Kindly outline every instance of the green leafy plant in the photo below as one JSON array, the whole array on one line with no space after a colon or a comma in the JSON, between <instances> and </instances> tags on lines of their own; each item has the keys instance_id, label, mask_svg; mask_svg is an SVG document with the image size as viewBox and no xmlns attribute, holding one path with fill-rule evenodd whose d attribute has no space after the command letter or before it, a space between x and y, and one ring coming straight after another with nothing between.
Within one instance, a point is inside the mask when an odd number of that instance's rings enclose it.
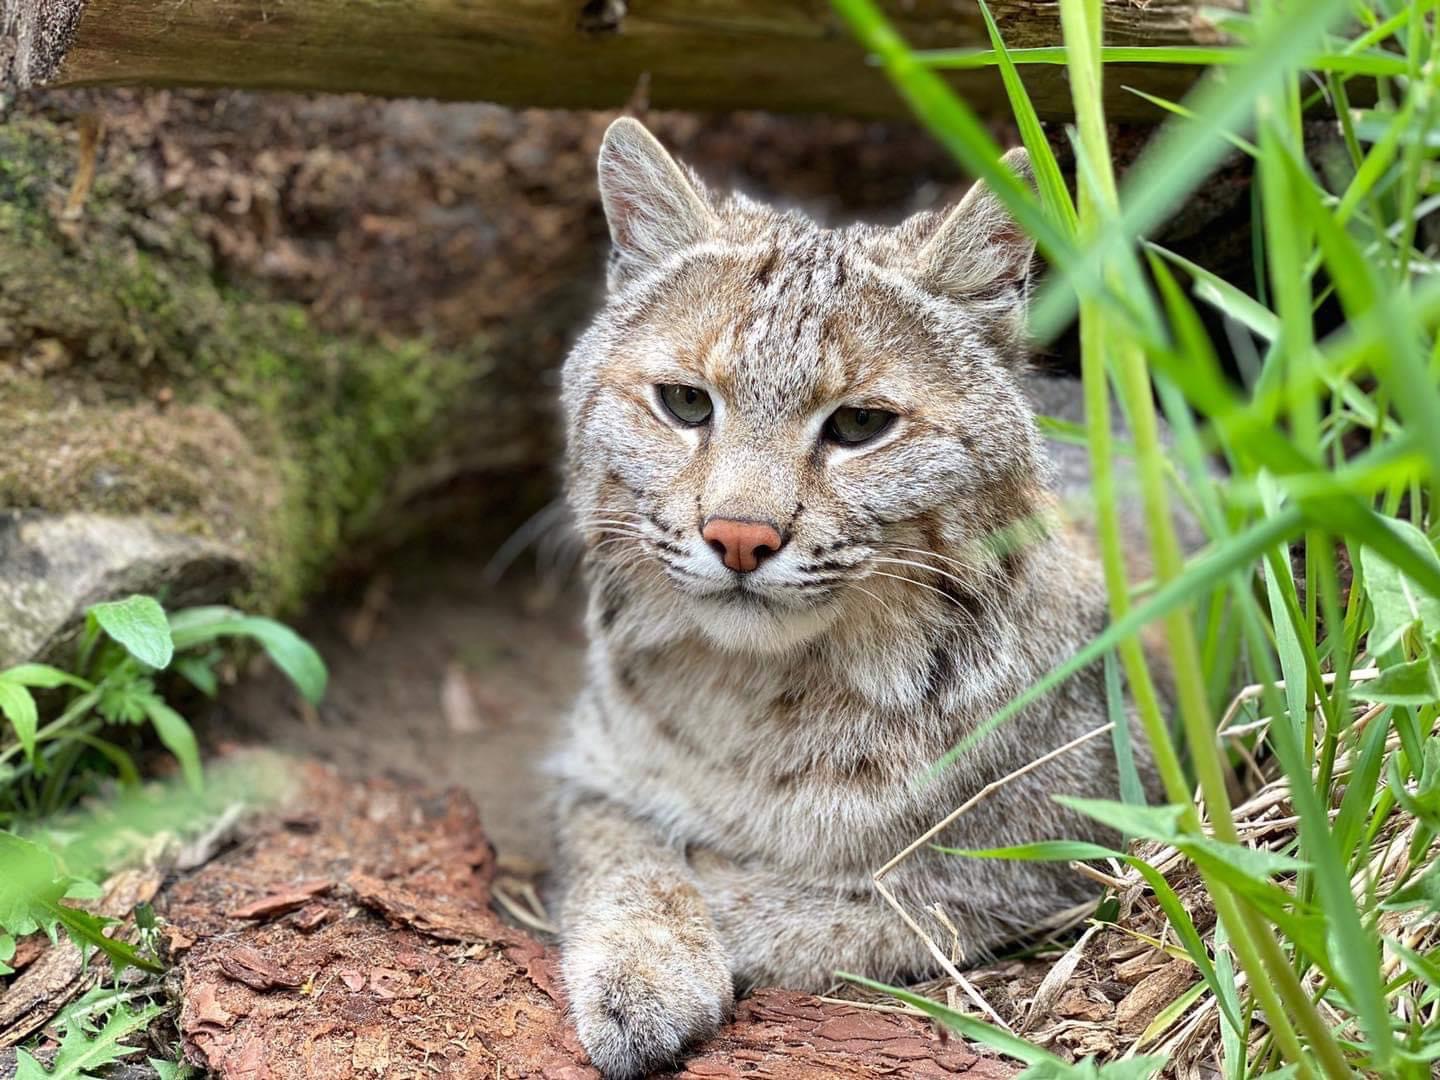
<instances>
[{"instance_id":1,"label":"green leafy plant","mask_svg":"<svg viewBox=\"0 0 1440 1080\"><path fill-rule=\"evenodd\" d=\"M149 724L162 745L174 755L188 784L196 790L203 781L197 742L189 723L158 691L156 677L168 668L211 697L219 686L214 669L222 654L214 645L224 638L246 638L258 644L310 702L322 698L327 680L326 668L315 650L289 628L277 622L224 607L198 607L167 614L154 598L139 595L91 606L78 642L73 670L67 672L51 665L28 663L0 671L0 711L13 729L14 743L0 747L0 819L51 814L68 802L67 785L82 754L95 753L109 761L123 782L134 784L140 775L131 756L122 746L101 736L104 729ZM41 727L36 692L50 692L59 698L55 718Z\"/></svg>"},{"instance_id":2,"label":"green leafy plant","mask_svg":"<svg viewBox=\"0 0 1440 1080\"><path fill-rule=\"evenodd\" d=\"M990 50L914 53L870 0L832 1L936 137L1006 202L1052 266L1031 316L1036 335L1050 337L1077 315L1101 551L1113 619L1105 631L935 763L942 769L1076 671L1103 659L1121 673L1162 772L1168 808L1092 803L1080 808L1139 841L1126 853L1056 842L953 855L963 857L1106 861L1151 895L1201 980L1161 1014L1172 1022L1210 1008L1211 1040L1177 1037L1168 1047L1213 1046L1227 1080L1268 1075L1426 1077L1440 1056L1440 877L1433 848L1440 831L1440 566L1434 505L1440 462L1440 270L1422 222L1440 208L1440 4L1435 0L1257 0L1222 23L1230 42L1201 50L1110 48L1103 43L1101 0L1059 0L1064 49L1008 51L987 10ZM1255 296L1167 250L1147 235L1229 155L1239 152L1254 162ZM1102 96L1107 64L1200 63L1213 66L1183 104L1146 97L1170 118L1124 178L1115 176ZM985 127L936 72L942 68L997 66L1036 173L1038 192L1007 175ZM1112 395L1128 415L1155 582L1140 596L1127 578L1116 495L1116 449L1108 424ZM1073 100L1074 193L1067 186L1025 88L1025 65L1065 63ZM972 1016L959 1020L892 988L906 1002L1030 1065L1026 1075L1094 1077L1140 1058L1068 1063ZM1251 830L1254 801L1233 798L1232 764L1247 759L1288 814L1285 830ZM1341 149L1320 176L1306 150L1307 119L1332 117ZM1157 623L1176 690L1173 716L1137 634ZM1181 500L1196 509L1210 543L1188 558L1178 543L1171 510ZM1246 353L1231 372L1199 315L1209 307ZM1215 927L1202 934L1178 892L1191 886ZM1173 452L1158 438L1162 414L1175 435ZM1352 109L1355 88L1377 100L1374 108ZM1338 309L1339 327L1316 317Z\"/></svg>"},{"instance_id":3,"label":"green leafy plant","mask_svg":"<svg viewBox=\"0 0 1440 1080\"><path fill-rule=\"evenodd\" d=\"M60 1021L64 1033L53 1061L48 1071L24 1050L17 1050L15 1079L22 1080L83 1080L96 1075L96 1071L134 1054L136 1049L126 1042L147 1028L165 1010L159 1005L150 1004L132 1009L124 999L116 999L105 1011L104 1021L95 1027L93 1020L94 1008L69 1008ZM77 1006L87 1006L87 999L81 999Z\"/></svg>"},{"instance_id":4,"label":"green leafy plant","mask_svg":"<svg viewBox=\"0 0 1440 1080\"><path fill-rule=\"evenodd\" d=\"M79 639L73 671L31 662L0 671L0 712L9 722L15 741L0 747L0 804L12 822L28 821L32 836L0 829L0 975L8 973L17 937L42 931L54 938L61 929L84 950L97 950L108 958L115 974L131 965L153 973L162 970L142 929L140 948L106 934L114 922L73 905L100 895L93 878L107 870L115 850L107 845L109 830L91 821L69 821L57 814L85 788L76 777L85 754L112 770L131 795L111 802L119 828L130 833L175 826L178 815L203 813L203 774L197 741L188 721L163 698L157 678L170 667L206 694L215 693L219 639L241 637L255 641L311 702L320 700L328 677L323 662L311 646L284 625L223 607L200 607L167 614L153 597L132 596L90 607ZM157 800L139 792L139 771L129 751L104 736L113 729L146 724L177 760L189 797L172 792ZM79 1042L63 1047L55 1068L72 1059L87 1068L102 1063L80 1055ZM130 1029L113 1017L98 1042L115 1046ZM55 718L41 724L42 707Z\"/></svg>"}]
</instances>

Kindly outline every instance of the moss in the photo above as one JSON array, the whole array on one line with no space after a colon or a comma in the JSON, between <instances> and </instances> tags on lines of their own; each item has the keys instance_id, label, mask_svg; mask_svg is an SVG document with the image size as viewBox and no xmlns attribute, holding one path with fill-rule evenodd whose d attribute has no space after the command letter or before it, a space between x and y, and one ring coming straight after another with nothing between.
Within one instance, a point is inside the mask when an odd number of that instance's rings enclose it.
<instances>
[{"instance_id":1,"label":"moss","mask_svg":"<svg viewBox=\"0 0 1440 1080\"><path fill-rule=\"evenodd\" d=\"M438 350L419 340L366 340L323 331L296 305L271 301L217 284L206 246L182 217L125 187L131 162L107 161L78 223L59 223L54 216L75 163L62 130L32 117L0 128L0 406L0 507L170 513L192 530L223 538L251 552L259 568L253 601L270 609L289 607L327 570L340 548L375 522L402 467L421 460L439 445L447 413L485 368L478 348L467 356Z\"/></svg>"}]
</instances>

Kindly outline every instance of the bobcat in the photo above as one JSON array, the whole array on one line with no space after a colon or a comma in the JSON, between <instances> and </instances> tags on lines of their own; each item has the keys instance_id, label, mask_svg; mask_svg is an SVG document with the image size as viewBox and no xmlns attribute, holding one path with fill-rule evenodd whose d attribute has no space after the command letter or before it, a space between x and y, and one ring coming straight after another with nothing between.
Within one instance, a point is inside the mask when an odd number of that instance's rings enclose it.
<instances>
[{"instance_id":1,"label":"bobcat","mask_svg":"<svg viewBox=\"0 0 1440 1080\"><path fill-rule=\"evenodd\" d=\"M934 964L924 942L874 893L871 871L978 789L1107 721L1102 673L1088 669L987 738L928 784L915 777L990 714L1101 630L1108 610L1097 564L1053 517L1052 470L1026 394L1024 319L1032 243L981 184L947 214L920 213L896 227L821 228L801 214L709 192L634 119L610 126L599 154L599 182L613 242L607 303L568 357L564 372L568 494L585 546L590 591L588 676L557 758L564 980L580 1039L606 1077L641 1076L718 1029L739 990L766 983L821 990L839 969L889 979L922 975ZM971 960L1093 893L1068 867L957 858L922 848L887 880L901 894L946 910ZM1108 738L1098 738L1001 788L939 837L949 846L986 847L1059 837L1113 841L1103 828L1052 801L1055 793L1116 798L1119 772ZM1153 772L1147 748L1135 741L1142 776ZM1028 175L1023 150L1008 163Z\"/></svg>"}]
</instances>

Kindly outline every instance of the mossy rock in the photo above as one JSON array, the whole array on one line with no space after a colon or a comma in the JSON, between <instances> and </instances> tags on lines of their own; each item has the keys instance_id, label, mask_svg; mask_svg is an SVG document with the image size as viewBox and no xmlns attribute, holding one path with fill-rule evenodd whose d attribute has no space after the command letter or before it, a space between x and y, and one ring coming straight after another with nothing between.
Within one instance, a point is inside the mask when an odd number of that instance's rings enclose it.
<instances>
[{"instance_id":1,"label":"mossy rock","mask_svg":"<svg viewBox=\"0 0 1440 1080\"><path fill-rule=\"evenodd\" d=\"M67 129L30 116L0 126L0 422L0 508L15 521L135 521L138 532L199 541L227 554L244 573L224 575L228 591L242 578L245 603L263 611L290 609L326 572L340 552L387 512L400 470L419 466L444 449L451 410L486 394L489 367L480 344L463 353L434 349L424 340L372 340L324 332L296 305L257 298L218 282L207 248L181 214L127 189L127 161L107 161L73 221L61 212L77 159ZM0 638L21 617L0 603ZM21 572L0 546L0 578ZM56 583L60 595L98 595Z\"/></svg>"}]
</instances>

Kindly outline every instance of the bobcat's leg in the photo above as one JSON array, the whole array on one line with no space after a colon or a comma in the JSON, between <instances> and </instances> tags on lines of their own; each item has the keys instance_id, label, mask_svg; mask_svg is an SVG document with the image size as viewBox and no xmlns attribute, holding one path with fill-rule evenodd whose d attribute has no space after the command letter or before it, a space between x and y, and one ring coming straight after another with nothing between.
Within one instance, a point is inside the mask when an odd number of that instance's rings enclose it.
<instances>
[{"instance_id":1,"label":"bobcat's leg","mask_svg":"<svg viewBox=\"0 0 1440 1080\"><path fill-rule=\"evenodd\" d=\"M820 993L837 982L837 970L878 979L917 978L937 969L937 963L924 942L867 882L858 882L852 892L798 885L772 870L742 866L707 851L693 851L690 861L729 956L737 984L742 992L758 986L777 985ZM962 912L947 912L962 932L961 952L984 951L980 937L970 932L981 929ZM950 949L949 934L912 903L911 910L943 950Z\"/></svg>"},{"instance_id":2,"label":"bobcat's leg","mask_svg":"<svg viewBox=\"0 0 1440 1080\"><path fill-rule=\"evenodd\" d=\"M658 835L603 797L587 795L565 800L560 823L560 852L564 870L562 971L577 1032L597 1067L609 1078L637 1077L675 1060L686 1046L714 1034L733 1005L733 985L728 959L683 854L667 846Z\"/></svg>"}]
</instances>

